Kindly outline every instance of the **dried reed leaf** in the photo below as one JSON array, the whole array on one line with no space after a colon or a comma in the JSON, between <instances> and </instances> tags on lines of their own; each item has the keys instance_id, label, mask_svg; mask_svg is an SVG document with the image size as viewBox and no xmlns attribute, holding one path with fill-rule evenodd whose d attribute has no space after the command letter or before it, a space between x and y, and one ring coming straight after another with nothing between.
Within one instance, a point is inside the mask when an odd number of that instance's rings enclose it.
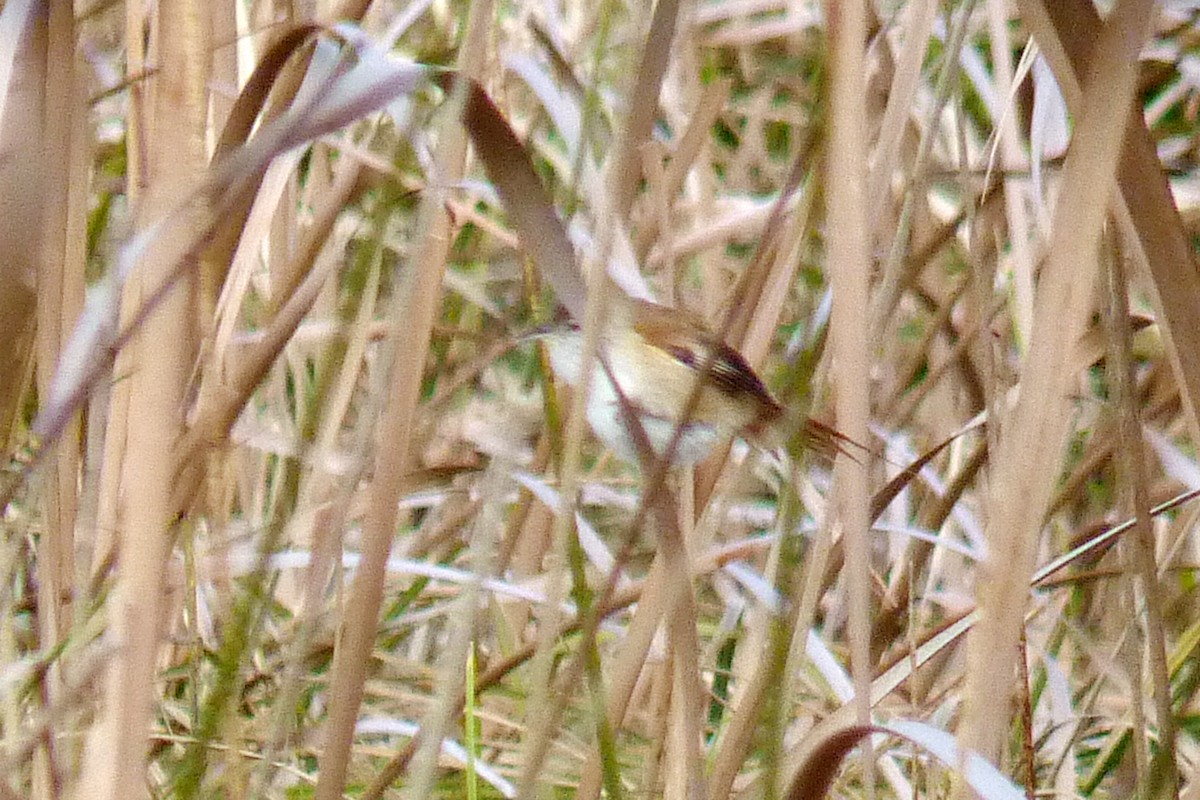
<instances>
[{"instance_id":1,"label":"dried reed leaf","mask_svg":"<svg viewBox=\"0 0 1200 800\"><path fill-rule=\"evenodd\" d=\"M212 156L213 163L219 162L246 143L284 69L323 29L316 25L298 25L289 28L276 38L260 57L253 72L231 107ZM221 291L237 243L241 238L256 192L246 191L238 203L225 214L223 224L217 228L202 257L204 295L212 304Z\"/></svg>"},{"instance_id":2,"label":"dried reed leaf","mask_svg":"<svg viewBox=\"0 0 1200 800\"><path fill-rule=\"evenodd\" d=\"M972 612L951 620L931 633L908 653L872 681L869 698L872 708L910 678L916 670L928 664L965 635L978 620L978 613ZM852 704L845 704L838 709L820 720L789 753L792 779L787 782L788 787L816 787L815 780L823 776L813 755L824 745L837 737L842 730L858 727L854 722L856 707ZM766 796L762 774L740 795L748 800L757 800ZM788 798L801 796L789 789ZM801 778L802 770L808 771Z\"/></svg>"},{"instance_id":3,"label":"dried reed leaf","mask_svg":"<svg viewBox=\"0 0 1200 800\"><path fill-rule=\"evenodd\" d=\"M553 288L558 299L575 320L582 320L587 293L575 260L574 250L565 229L537 175L523 146L500 112L479 86L473 84L468 89L463 121L489 177L495 185L518 232L522 246L537 265L542 275ZM445 79L445 85L453 86L453 80Z\"/></svg>"},{"instance_id":4,"label":"dried reed leaf","mask_svg":"<svg viewBox=\"0 0 1200 800\"><path fill-rule=\"evenodd\" d=\"M37 3L22 0L5 4L0 14L0 154L0 259L0 373L8 378L0 383L0 442L7 454L14 443L20 402L27 388L32 365L36 303L34 284L38 270L36 247L30 247L30 232L40 230L44 189L41 170L46 79L46 24Z\"/></svg>"},{"instance_id":5,"label":"dried reed leaf","mask_svg":"<svg viewBox=\"0 0 1200 800\"><path fill-rule=\"evenodd\" d=\"M256 191L258 177L269 162L279 154L345 126L369 112L376 111L397 97L427 86L430 70L418 64L375 60L352 67L314 89L299 106L289 108L275 120L263 125L251 140L212 166L201 185L136 234L121 250L118 269L91 290L87 311L74 333L56 377L54 391L34 427L46 439L54 439L113 356L189 268L188 258L201 252L228 211L243 202L247 192ZM169 259L176 266L173 272L148 292L144 300L118 333L115 329L115 293L156 241L183 226L192 234L174 241Z\"/></svg>"}]
</instances>

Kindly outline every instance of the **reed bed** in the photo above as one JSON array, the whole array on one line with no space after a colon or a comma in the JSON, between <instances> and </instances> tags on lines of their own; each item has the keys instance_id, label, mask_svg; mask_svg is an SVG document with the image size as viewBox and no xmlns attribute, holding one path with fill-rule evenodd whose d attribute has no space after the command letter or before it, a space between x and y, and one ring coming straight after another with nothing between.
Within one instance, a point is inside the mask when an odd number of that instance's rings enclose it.
<instances>
[{"instance_id":1,"label":"reed bed","mask_svg":"<svg viewBox=\"0 0 1200 800\"><path fill-rule=\"evenodd\" d=\"M7 457L0 567L0 798L630 798L798 800L821 797L1199 797L1199 514L1200 274L1196 259L1200 15L1192 2L1054 0L597 2L77 3L9 0L0 11L0 426ZM555 383L534 333L568 313L594 337L617 291L688 309L743 354L794 418L816 420L827 447L801 435L775 453L734 440L694 468L622 461L588 432L582 395Z\"/></svg>"}]
</instances>

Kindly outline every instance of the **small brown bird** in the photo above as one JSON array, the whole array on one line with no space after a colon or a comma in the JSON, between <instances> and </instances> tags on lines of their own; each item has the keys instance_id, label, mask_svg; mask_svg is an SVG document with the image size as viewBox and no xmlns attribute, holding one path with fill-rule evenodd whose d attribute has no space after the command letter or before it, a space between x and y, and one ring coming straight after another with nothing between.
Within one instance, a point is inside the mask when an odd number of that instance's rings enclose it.
<instances>
[{"instance_id":1,"label":"small brown bird","mask_svg":"<svg viewBox=\"0 0 1200 800\"><path fill-rule=\"evenodd\" d=\"M620 412L620 400L602 360L637 414L655 455L663 456L687 405L697 379L706 368L705 383L693 413L684 425L674 462L689 465L703 459L724 436L739 435L766 448L781 446L786 440L786 414L742 355L715 336L699 318L681 310L617 295L601 340L587 410L588 422L602 442L623 458L637 461L637 448ZM582 332L574 326L553 328L536 336L546 344L552 368L559 378L572 385L579 385L583 348ZM811 420L804 420L804 443L827 456L838 452L840 436L833 429Z\"/></svg>"}]
</instances>

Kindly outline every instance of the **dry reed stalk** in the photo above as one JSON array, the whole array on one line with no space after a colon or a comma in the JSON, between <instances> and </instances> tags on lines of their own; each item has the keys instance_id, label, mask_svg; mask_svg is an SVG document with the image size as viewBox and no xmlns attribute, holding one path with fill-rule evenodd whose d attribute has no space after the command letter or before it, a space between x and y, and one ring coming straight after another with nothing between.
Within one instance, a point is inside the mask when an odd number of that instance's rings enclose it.
<instances>
[{"instance_id":1,"label":"dry reed stalk","mask_svg":"<svg viewBox=\"0 0 1200 800\"><path fill-rule=\"evenodd\" d=\"M54 3L50 11L47 55L46 120L44 131L47 197L43 209L43 241L38 283L38 365L39 394L49 397L54 365L82 307L84 285L86 184L71 178L86 171L85 129L82 96L75 78L76 58L73 13L69 4ZM63 637L72 617L66 599L74 590L74 529L76 516L80 426L77 416L57 449L44 489L46 524L39 573L44 594L40 601L47 645Z\"/></svg>"},{"instance_id":2,"label":"dry reed stalk","mask_svg":"<svg viewBox=\"0 0 1200 800\"><path fill-rule=\"evenodd\" d=\"M297 505L286 537L287 545L313 554L307 570L294 582L284 576L276 593L281 602L297 607L289 657L279 681L278 697L265 750L264 763L281 754L297 723L290 712L299 700L304 678L302 665L318 631L324 596L343 548L343 537L353 492L365 468L370 445L364 426L353 448L351 474L347 476L334 469L339 432L346 426L351 395L358 385L377 308L376 303L382 267L377 257L371 264L358 310L350 327L346 348L321 411L321 418L312 444L313 468L301 476ZM320 199L322 204L295 255L300 262L288 268L289 274L310 276L323 273L331 283L341 259L338 254L326 252L320 266L313 264L322 243L329 243L334 221L351 200L360 183L358 161L347 157L338 166L338 176ZM317 281L310 281L306 281L292 291L272 322L272 326L298 321L302 315L292 312L290 306L303 295L315 299ZM259 793L265 792L274 777L264 766L257 777Z\"/></svg>"},{"instance_id":3,"label":"dry reed stalk","mask_svg":"<svg viewBox=\"0 0 1200 800\"><path fill-rule=\"evenodd\" d=\"M128 99L125 119L126 199L132 209L143 209L145 189L150 185L147 147L148 93L152 88L148 87L145 78L151 72L152 56L147 53L147 33L150 29L150 20L137 9L128 9L125 15L125 75L128 82ZM128 443L126 435L104 435L103 442L103 455L99 468L99 483L92 567L93 574L105 570L116 557L118 531L123 523L120 518L121 484ZM122 431L130 412L131 382L117 380L108 390L108 418L105 423L106 432ZM128 375L132 368L132 357L129 352L118 353L112 368L112 375ZM122 314L132 314L131 304L125 304Z\"/></svg>"},{"instance_id":4,"label":"dry reed stalk","mask_svg":"<svg viewBox=\"0 0 1200 800\"><path fill-rule=\"evenodd\" d=\"M898 62L888 94L888 98L871 164L870 180L867 197L869 203L868 230L877 231L885 206L891 196L891 187L904 136L909 126L911 110L916 106L916 96L921 84L921 70L931 37L937 5L936 0L916 0L905 5L902 44L898 46Z\"/></svg>"},{"instance_id":5,"label":"dry reed stalk","mask_svg":"<svg viewBox=\"0 0 1200 800\"><path fill-rule=\"evenodd\" d=\"M607 262L618 238L623 239L625 222L633 205L638 180L641 175L639 149L650 134L673 39L679 7L674 1L656 4L630 94L629 110L614 150L607 164L606 197L593 197L600 233L600 257L589 261L590 291L583 311L584 351L582 374L590 377L607 300L610 285ZM544 623L539 642L539 654L535 661L531 708L538 716L530 722L530 736L523 761L520 786L522 797L530 797L568 695L564 692L558 697L547 697L544 693L550 686L550 659L560 632L561 619L552 611ZM567 534L572 516L588 387L584 385L574 396L566 434L561 478L563 504L555 521L555 540L559 548L558 564L568 564ZM616 726L624 713L620 699L606 708L594 695L595 723L601 752L609 730ZM558 675L560 687L573 687L573 673L583 668L583 660L594 643L585 640L574 661ZM600 762L603 752L592 755L582 789L587 797L599 792ZM620 670L630 691L637 672L631 672L633 661L624 662L631 668ZM611 791L617 788L614 775L603 773ZM592 663L591 690L595 692L599 678ZM554 582L561 593L566 577L560 574ZM638 661L635 650L625 652ZM550 592L552 600L557 599L557 592Z\"/></svg>"},{"instance_id":6,"label":"dry reed stalk","mask_svg":"<svg viewBox=\"0 0 1200 800\"><path fill-rule=\"evenodd\" d=\"M422 237L422 246L412 265L413 277L407 293L399 292L390 315L394 325L391 343L394 360L387 388L388 403L380 420L370 504L364 524L361 562L352 585L329 691L330 712L315 800L337 800L343 792L356 720L363 695L366 670L373 646L383 591L384 569L397 521L397 502L405 477L415 467L416 407L450 243L450 220L441 198L449 186L462 178L468 138L459 124L459 109L469 100L470 86L464 81L452 96L449 108L443 113L434 176L446 183L426 187L416 229ZM459 69L468 80L481 77L487 55L492 3L473 3L460 54Z\"/></svg>"},{"instance_id":7,"label":"dry reed stalk","mask_svg":"<svg viewBox=\"0 0 1200 800\"><path fill-rule=\"evenodd\" d=\"M981 570L978 593L981 622L971 637L965 695L966 711L960 730L961 742L995 761L1009 718L1008 704L1015 675L1015 654L1028 600L1028 580L1070 423L1069 375L1064 368L1070 345L1081 335L1092 303L1097 248L1129 116L1111 110L1127 108L1133 97L1138 52L1146 36L1154 3L1126 0L1117 4L1098 43L1073 145L1066 162L1064 180L1036 307L1031 345L1024 364L1019 400L1005 427L1005 436L995 457L996 470L989 503L989 555Z\"/></svg>"},{"instance_id":8,"label":"dry reed stalk","mask_svg":"<svg viewBox=\"0 0 1200 800\"><path fill-rule=\"evenodd\" d=\"M87 173L86 115L77 70L76 36L73 3L55 1L46 12L44 121L42 129L45 198L41 206L41 240L37 303L37 363L38 395L49 398L54 367L83 306L88 183L76 177ZM79 415L75 415L58 444L39 484L45 522L38 553L38 614L42 647L50 650L64 641L74 622L72 598L81 592L75 578L81 572L76 561L76 520L78 511L82 432ZM50 797L63 782L62 765L74 761L69 748L47 736L46 749L40 753L34 785L35 797ZM49 707L61 702L68 677L54 664L43 688L44 700Z\"/></svg>"},{"instance_id":9,"label":"dry reed stalk","mask_svg":"<svg viewBox=\"0 0 1200 800\"><path fill-rule=\"evenodd\" d=\"M164 575L178 517L171 503L171 453L182 428L186 385L194 357L194 310L186 284L176 286L146 323L131 348L133 368L130 380L129 417L110 419L109 437L128 438L128 447L120 481L123 502L111 634L122 644L106 675L102 715L89 734L81 785L92 798L144 797L149 730L163 626ZM206 166L207 85L210 44L207 29L208 10L205 4L180 3L163 6L157 19L159 72L155 77L148 129L149 181L140 219L144 225L154 222L165 199L186 193L198 185ZM164 256L175 242L193 235L187 230L175 229L150 253L127 287L125 303L132 308L175 275L176 264Z\"/></svg>"},{"instance_id":10,"label":"dry reed stalk","mask_svg":"<svg viewBox=\"0 0 1200 800\"><path fill-rule=\"evenodd\" d=\"M483 506L481 512L475 515L470 538L472 568L477 580L470 582L456 601L447 643L440 654L432 700L422 719L418 743L402 796L420 800L433 794L443 740L461 715L464 678L468 651L475 646L480 606L480 581L493 573L498 531L502 528L504 489L509 480L507 475L508 465L498 458L492 464L483 478L480 488ZM483 17L475 20L477 24L488 19Z\"/></svg>"},{"instance_id":11,"label":"dry reed stalk","mask_svg":"<svg viewBox=\"0 0 1200 800\"><path fill-rule=\"evenodd\" d=\"M1117 466L1121 511L1136 520L1135 536L1118 543L1119 553L1128 576L1123 581L1123 610L1133 622L1117 657L1131 688L1130 716L1133 731L1147 731L1144 697L1140 689L1145 683L1142 664L1145 652L1146 638L1141 611L1144 606L1141 589L1135 577L1147 556L1141 550L1146 541L1153 545L1150 523L1142 440L1131 371L1129 303L1127 283L1119 249L1112 247L1104 268L1103 281L1105 292L1104 327L1109 346L1106 368L1118 421L1120 456ZM1148 736L1135 735L1133 746L1133 758L1136 784L1144 795L1148 786L1149 748ZM1157 592L1151 555L1151 592ZM1173 732L1164 745L1174 749ZM1154 621L1161 626L1161 617Z\"/></svg>"},{"instance_id":12,"label":"dry reed stalk","mask_svg":"<svg viewBox=\"0 0 1200 800\"><path fill-rule=\"evenodd\" d=\"M671 202L683 187L684 182L697 157L708 141L712 127L723 111L729 99L730 87L729 81L722 79L703 87L701 96L688 121L688 126L672 152L670 162L664 169L659 190L664 198ZM648 256L659 235L665 232L663 226L665 220L653 215L636 232L634 249L639 262L648 266ZM674 235L665 244L669 253L673 248Z\"/></svg>"},{"instance_id":13,"label":"dry reed stalk","mask_svg":"<svg viewBox=\"0 0 1200 800\"><path fill-rule=\"evenodd\" d=\"M121 524L120 514L122 467L127 451L127 437L123 434L128 416L132 383L128 381L117 381L108 389L106 431L117 435L104 435L102 459L99 468L95 539L92 549L93 559L89 569L93 575L106 571L116 557L117 547L117 533ZM131 209L142 208L144 190L148 182L145 149L146 129L145 109L147 87L141 78L145 75L147 67L146 17L130 8L125 15L126 79L130 81L125 124L126 150L126 196ZM132 355L128 351L115 355L112 375L126 375L131 371ZM131 313L126 305L124 313Z\"/></svg>"},{"instance_id":14,"label":"dry reed stalk","mask_svg":"<svg viewBox=\"0 0 1200 800\"><path fill-rule=\"evenodd\" d=\"M1190 437L1200 441L1200 423L1197 410L1200 405L1200 343L1195 336L1200 327L1200 311L1186 299L1200 294L1200 272L1152 138L1138 109L1130 109L1130 122L1118 174L1119 196L1131 219L1134 235L1126 237L1126 247L1135 263L1145 264L1151 283L1151 294L1169 362L1178 381ZM1054 3L1019 0L1018 8L1050 64L1071 112L1078 116L1083 100L1081 79L1093 66L1102 23L1094 6L1082 0L1066 0ZM1124 213L1117 214L1118 222L1127 217Z\"/></svg>"},{"instance_id":15,"label":"dry reed stalk","mask_svg":"<svg viewBox=\"0 0 1200 800\"><path fill-rule=\"evenodd\" d=\"M208 354L190 426L176 445L177 459L174 503L181 513L188 509L202 480L206 456L210 447L226 440L238 415L315 303L320 293L341 265L336 259L327 259L318 265L314 264L321 249L325 245L339 215L363 188L357 163L349 161L332 188L322 197L311 224L297 247L287 271L304 279L296 286L280 287L282 305L254 343L243 350L226 352L216 345Z\"/></svg>"},{"instance_id":16,"label":"dry reed stalk","mask_svg":"<svg viewBox=\"0 0 1200 800\"><path fill-rule=\"evenodd\" d=\"M839 429L853 441L868 442L868 420L870 415L871 355L868 351L869 334L876 320L862 320L862 310L872 308L869 292L870 258L866 224L866 143L864 135L864 60L866 9L864 2L845 2L826 5L830 43L829 128L826 182L828 260L832 286L831 347L834 364L835 399ZM855 691L856 719L861 724L869 724L871 712L869 692L872 670L870 661L871 555L868 478L865 465L840 453L835 464L835 525L840 526L845 548L848 573L845 585L849 608L850 661ZM865 767L868 797L872 797L872 771L868 746Z\"/></svg>"},{"instance_id":17,"label":"dry reed stalk","mask_svg":"<svg viewBox=\"0 0 1200 800\"><path fill-rule=\"evenodd\" d=\"M304 690L327 665L335 644L326 621L350 613L338 576L341 539L372 501L363 479L379 409L392 400L370 378L379 374L379 342L390 325L372 318L374 300L405 291L387 278L390 258L411 263L408 241L389 233L379 241L336 222L364 191L427 193L402 126L383 122L364 136L333 131L379 106L362 98L355 108L331 97L307 115L293 103L303 67L353 69L357 63L341 37L361 35L353 28L275 27L270 4L256 4L244 34L271 42L257 57L263 72L232 105L210 98L211 120L229 119L204 189L181 206L197 214L194 233L213 221L209 199L220 198L221 234L209 241L227 298L217 311L198 314L218 332L205 341L193 424L174 454L183 471L170 502L209 532L168 579L192 596L174 630L189 640L156 666L159 719L182 733L157 736L149 773L156 789L187 793L171 769L178 752L207 752L210 766L190 790L266 796L285 791L284 781L317 782L305 748L324 721L331 693ZM488 190L447 203L454 246L446 258L459 261L445 285L445 319L434 322L423 359L425 385L434 384L417 408L423 421L451 411L499 374L529 382L534 371L526 352L498 356L519 315L516 236L526 255L573 267L573 253L539 176L584 231L589 255L611 249L608 267L637 287L636 252L653 279L671 280L679 302L712 318L733 305L727 336L774 386L799 385L825 337L827 294L812 214L828 187L809 169L825 148L813 108L810 75L828 75L821 21L771 0L716 0L654 56L668 67L638 98L655 104L638 120L656 139L611 123L627 64L599 43L627 47L649 16L611 7L519 5L495 26L497 54L518 80L491 85L503 93L506 115L529 120L534 169L489 99L471 88L466 123L516 234L506 228ZM479 488L478 476L437 465L401 482L399 507L421 507L426 524L401 540L405 557L459 571L469 557L462 538L508 512L502 561L511 572L478 595L495 613L474 623L487 670L478 682L477 708L485 722L482 757L511 774L528 765L519 790L569 789L594 798L606 780L622 779L620 791L749 799L777 793L766 780L837 739L859 712L845 701L846 597L835 590L845 543L830 540L823 465L796 471L782 492L747 476L755 458L723 467L640 509L622 466L602 457L579 482L599 534L592 546L612 547L605 522L681 512L678 536L646 570L644 555L618 560L623 581L594 614L571 613L547 584L569 541L552 541L546 501L495 496L491 505L463 498ZM947 112L930 119L926 110L938 102L934 76L923 73L937 4L915 0L881 18L859 127L880 141L871 167L868 228L877 242L900 215L897 282L884 311L891 321L872 354L879 402L871 431L902 465L985 410L1003 409L1022 301L996 295L993 278L1021 221L1005 219L1003 187L1030 183L1020 170L993 170L989 178L987 140L1023 117L1002 110L1022 69L1006 63L1012 31L1031 30L1058 71L1078 120L1078 81L1100 23L1089 3L1061 0L1003 20L1001 3L957 23L949 37L967 36L963 48L935 44L945 54L946 72L972 94L949 95ZM1094 384L1073 384L1079 450L1046 511L1065 535L1088 540L1034 572L1035 604L1026 616L1033 694L1033 753L1046 790L1048 769L1060 790L1080 774L1086 790L1115 779L1118 751L1128 741L1129 699L1150 695L1113 666L1123 622L1104 615L1116 568L1094 561L1132 524L1105 529L1118 427L1106 422ZM963 636L980 614L954 619L972 603L986 434L970 432L927 453L872 498L869 513L885 513L872 555L883 600L869 646L888 665L864 693L881 720L899 716L947 721L957 707ZM60 653L28 639L22 617L29 612L28 540L52 560L54 513L50 470L9 506L9 530L0 544L0 651L19 673L49 669L1 694L5 729L14 731L0 766L11 767L0 796L54 796L55 784L77 792L68 737L87 725L94 668L112 654L86 639L101 621L64 629L48 613L39 630L56 627L68 648ZM386 582L380 602L392 610L356 652L372 659L361 697L372 718L430 720L420 739L354 737L349 782L370 781L365 799L392 792L392 783L416 775L419 745L428 757L439 729L454 738L452 723L464 698L453 666L470 621L440 579ZM1172 207L1153 144L1166 161L1186 136L1166 99L1154 103L1159 122L1131 127L1115 215L1132 263L1152 280L1156 306L1147 334L1166 336L1169 360L1184 390L1183 411L1161 352L1136 351L1140 379L1125 402L1173 440L1190 421L1188 232ZM187 704L215 688L208 662L214 642L230 637L225 610L251 586L271 585L229 687L237 695L216 734L204 733ZM127 119L130 196L142 206L158 118L140 106L153 91L154 52L143 57L141 43L159 41L155 27L127 14L132 112ZM1150 648L1177 696L1189 691L1178 665L1194 649L1198 628L1174 614L1189 594L1157 580L1166 601L1163 643ZM441 61L458 20L444 4L413 4L419 19L395 50L424 57L433 48ZM136 470L122 453L124 436L108 436L106 457L91 450L83 465L106 480L98 514L111 529L119 500L116 479ZM131 417L122 395L135 389L132 349L109 385L107 370L98 370L67 411L114 395L114 431ZM1142 507L1175 488L1190 459L1169 441L1147 476ZM1162 573L1187 566L1193 513L1160 523ZM1066 355L1069 371L1096 374L1106 337L1093 330ZM57 164L80 194L95 183L116 184L105 164ZM271 560L244 560L259 529L278 520L280 549ZM807 513L772 536L747 532L768 527L774 508L803 497ZM446 442L445 430L419 424L432 437L429 453L468 453L463 461L479 464L473 440ZM213 90L233 85L233 46L214 52ZM53 688L58 667L79 679L59 700L39 701L26 690ZM41 297L40 348L60 331L51 297ZM635 167L605 182L596 164L608 149ZM113 222L89 241L89 265L102 268ZM406 234L414 227L408 198L384 209ZM3 91L5 131L20 121L19 92ZM662 622L669 631L666 661L655 661L653 639ZM713 711L703 739L690 694ZM574 75L581 54L595 43L595 70ZM1155 42L1173 43L1184 29L1163 23ZM29 768L39 743L54 740L56 752ZM1170 92L1182 110L1193 99L1181 80ZM83 597L105 597L109 567ZM591 590L594 568L584 564L572 580ZM862 795L861 772L848 768L845 788ZM211 17L234 23L231 4L210 7ZM461 773L445 774L429 795L454 787ZM344 253L380 250L342 270ZM912 171L908 165L927 130L924 160ZM27 420L14 412L11 434L20 442ZM161 251L190 252L193 243L161 242ZM246 164L244 184L230 179L226 167ZM44 580L39 611L57 602ZM915 176L894 196L900 166ZM281 135L270 120L292 120L293 134ZM0 14L8 22L24 5L14 0ZM905 788L880 758L881 777ZM534 53L520 35L536 24ZM892 85L886 112L874 93ZM498 481L510 470L494 461L489 474ZM713 674L711 698L695 676ZM582 317L583 293L565 298ZM0 158L0 180L19 165ZM872 478L897 474L875 461ZM799 741L788 755L773 740ZM88 10L97 15L116 7L106 1ZM417 483L438 491L408 496ZM698 766L712 762L706 788Z\"/></svg>"},{"instance_id":18,"label":"dry reed stalk","mask_svg":"<svg viewBox=\"0 0 1200 800\"><path fill-rule=\"evenodd\" d=\"M1143 785L1147 796L1178 793L1180 778L1176 722L1170 671L1168 665L1167 620L1152 524L1151 495L1145 455L1144 418L1140 413L1133 370L1132 326L1129 317L1128 288L1125 271L1121 269L1114 274L1114 281L1120 281L1120 326L1123 332L1109 363L1114 365L1126 365L1121 374L1125 384L1117 394L1122 416L1118 436L1120 459L1118 469L1123 472L1129 484L1129 501L1121 509L1136 520L1134 541L1123 551L1137 575L1132 587L1143 635L1144 648L1137 653L1139 660L1144 654L1148 667L1157 727L1159 747ZM1133 225L1121 208L1117 213L1124 223L1121 228L1126 238ZM1123 252L1118 247L1117 258L1123 258ZM1143 728L1135 725L1134 732Z\"/></svg>"},{"instance_id":19,"label":"dry reed stalk","mask_svg":"<svg viewBox=\"0 0 1200 800\"><path fill-rule=\"evenodd\" d=\"M1011 248L1006 271L1011 271L1013 288L1010 314L1013 318L1018 347L1022 348L1028 343L1032 324L1035 264L1032 249L1037 231L1028 215L1028 180L1008 176L1003 182L1007 223L1007 239ZM1002 170L1020 171L1026 168L1028 160L1018 128L1018 112L1014 72L1008 30L1008 10L1005 3L994 0L988 0L986 4L994 68L993 77L996 95L1003 105L995 126L994 138L998 141L1000 156L998 167Z\"/></svg>"}]
</instances>

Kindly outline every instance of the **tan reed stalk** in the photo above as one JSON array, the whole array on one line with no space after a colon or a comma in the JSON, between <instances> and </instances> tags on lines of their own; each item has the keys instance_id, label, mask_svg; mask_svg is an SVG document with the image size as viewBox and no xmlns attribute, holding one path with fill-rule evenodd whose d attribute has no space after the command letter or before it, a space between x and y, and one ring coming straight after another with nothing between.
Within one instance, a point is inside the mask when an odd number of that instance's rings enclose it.
<instances>
[{"instance_id":1,"label":"tan reed stalk","mask_svg":"<svg viewBox=\"0 0 1200 800\"><path fill-rule=\"evenodd\" d=\"M128 439L124 462L105 464L106 469L119 469L122 509L110 634L121 644L105 676L101 716L89 734L79 797L135 798L146 794L146 762L166 604L164 577L178 519L171 505L172 450L182 429L186 385L195 356L194 311L186 281L171 292L147 322L131 346L128 416L111 417L108 437ZM138 216L141 224L152 224L168 201L198 185L206 166L207 87L211 48L207 27L207 4L182 2L162 5L155 21L158 71L146 115L148 184ZM175 263L154 253L170 251L172 237L187 238L191 232L181 228L172 232L150 253L127 286L126 307L133 308L175 273ZM128 12L142 21L135 8Z\"/></svg>"},{"instance_id":2,"label":"tan reed stalk","mask_svg":"<svg viewBox=\"0 0 1200 800\"><path fill-rule=\"evenodd\" d=\"M870 411L871 355L868 351L869 333L875 320L862 320L862 310L871 307L869 292L870 257L866 229L866 143L863 134L863 86L866 9L864 2L829 3L826 8L830 36L829 135L826 179L828 260L833 296L831 335L837 417L840 430L854 441L867 441ZM840 527L846 550L847 577L844 588L849 601L849 637L857 722L870 723L869 686L873 669L870 662L871 556L868 478L864 464L842 455L835 465L835 526ZM872 797L870 761L865 768L867 797Z\"/></svg>"}]
</instances>

